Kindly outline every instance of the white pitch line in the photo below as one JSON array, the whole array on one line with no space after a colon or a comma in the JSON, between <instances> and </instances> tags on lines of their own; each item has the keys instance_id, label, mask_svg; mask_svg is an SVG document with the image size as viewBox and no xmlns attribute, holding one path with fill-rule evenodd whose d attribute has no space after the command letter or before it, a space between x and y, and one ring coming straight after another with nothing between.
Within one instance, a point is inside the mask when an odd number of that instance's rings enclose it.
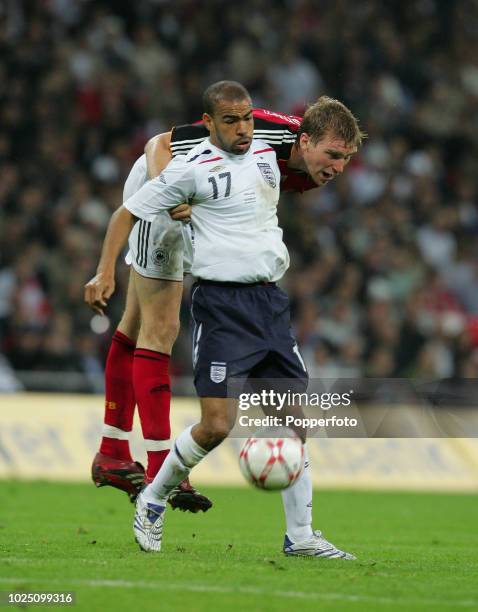
<instances>
[{"instance_id":1,"label":"white pitch line","mask_svg":"<svg viewBox=\"0 0 478 612\"><path fill-rule=\"evenodd\" d=\"M464 607L478 606L478 600L391 599L391 598L360 595L351 595L343 593L335 593L270 590L257 587L245 587L241 586L235 587L206 585L183 583L168 583L162 584L150 582L115 580L85 580L81 579L65 580L42 578L31 578L18 577L0 578L0 583L6 584L25 583L70 586L104 587L111 588L134 588L158 590L199 592L210 593L236 594L273 596L281 598L359 602L395 605L459 606Z\"/></svg>"}]
</instances>

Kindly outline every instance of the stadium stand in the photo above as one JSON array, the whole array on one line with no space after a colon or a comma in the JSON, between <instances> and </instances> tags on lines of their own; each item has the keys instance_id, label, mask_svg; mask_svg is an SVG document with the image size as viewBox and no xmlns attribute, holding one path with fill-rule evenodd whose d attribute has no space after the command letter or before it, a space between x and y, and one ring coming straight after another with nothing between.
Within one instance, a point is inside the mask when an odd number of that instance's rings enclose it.
<instances>
[{"instance_id":1,"label":"stadium stand","mask_svg":"<svg viewBox=\"0 0 478 612\"><path fill-rule=\"evenodd\" d=\"M243 0L240 4L216 0L134 1L17 0L0 6L0 352L0 389L101 391L103 365L111 331L121 313L127 276L125 265L118 272L117 292L108 309L109 330L83 304L83 285L93 274L109 216L121 202L122 183L151 135L200 117L202 88L221 77L242 81L254 95L254 105L297 114L323 93L342 99L360 119L369 139L344 176L320 192L282 196L281 219L293 264L284 282L293 304L293 323L312 377L478 377L478 208L476 175L478 131L478 69L477 4L469 0L427 0L407 3L364 0L358 3L305 0ZM185 291L181 333L172 356L173 376L190 376L188 295Z\"/></svg>"}]
</instances>

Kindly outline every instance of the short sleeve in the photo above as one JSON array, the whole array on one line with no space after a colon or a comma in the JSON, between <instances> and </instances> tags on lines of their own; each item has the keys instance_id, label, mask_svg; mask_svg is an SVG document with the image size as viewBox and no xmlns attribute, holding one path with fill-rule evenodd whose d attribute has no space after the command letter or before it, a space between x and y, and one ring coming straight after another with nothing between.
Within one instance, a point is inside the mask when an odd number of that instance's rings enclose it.
<instances>
[{"instance_id":1,"label":"short sleeve","mask_svg":"<svg viewBox=\"0 0 478 612\"><path fill-rule=\"evenodd\" d=\"M186 154L198 144L207 138L210 134L202 122L197 122L193 124L177 126L172 129L170 147L171 153L173 158L177 156Z\"/></svg>"},{"instance_id":2,"label":"short sleeve","mask_svg":"<svg viewBox=\"0 0 478 612\"><path fill-rule=\"evenodd\" d=\"M194 171L192 166L186 161L183 155L172 160L159 176L149 181L123 204L135 217L151 222L158 213L188 201L194 193Z\"/></svg>"},{"instance_id":3,"label":"short sleeve","mask_svg":"<svg viewBox=\"0 0 478 612\"><path fill-rule=\"evenodd\" d=\"M300 125L300 118L290 115L286 115L265 109L254 109L253 113L254 117L254 138L262 140L271 146L275 151L278 159L289 159L292 148L296 140L297 135L297 131Z\"/></svg>"}]
</instances>

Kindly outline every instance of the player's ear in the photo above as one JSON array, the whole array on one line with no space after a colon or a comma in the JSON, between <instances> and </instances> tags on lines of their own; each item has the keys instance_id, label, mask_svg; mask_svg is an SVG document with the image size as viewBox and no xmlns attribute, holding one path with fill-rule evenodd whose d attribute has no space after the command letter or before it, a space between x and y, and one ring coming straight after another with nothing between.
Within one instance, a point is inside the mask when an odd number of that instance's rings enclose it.
<instances>
[{"instance_id":1,"label":"player's ear","mask_svg":"<svg viewBox=\"0 0 478 612\"><path fill-rule=\"evenodd\" d=\"M302 150L307 150L308 147L310 142L310 137L307 133L303 132L300 136L299 141L299 148Z\"/></svg>"},{"instance_id":2,"label":"player's ear","mask_svg":"<svg viewBox=\"0 0 478 612\"><path fill-rule=\"evenodd\" d=\"M203 113L202 118L204 124L208 131L211 131L212 119L212 117L207 113Z\"/></svg>"}]
</instances>

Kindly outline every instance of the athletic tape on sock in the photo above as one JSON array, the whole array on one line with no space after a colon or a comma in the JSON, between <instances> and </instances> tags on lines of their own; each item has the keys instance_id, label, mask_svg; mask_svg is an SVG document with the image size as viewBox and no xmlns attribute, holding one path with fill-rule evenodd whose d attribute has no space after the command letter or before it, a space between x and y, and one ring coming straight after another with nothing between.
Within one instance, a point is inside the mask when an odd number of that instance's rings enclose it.
<instances>
[{"instance_id":1,"label":"athletic tape on sock","mask_svg":"<svg viewBox=\"0 0 478 612\"><path fill-rule=\"evenodd\" d=\"M171 439L165 440L157 440L145 439L144 442L146 451L158 451L169 450L171 447Z\"/></svg>"},{"instance_id":2,"label":"athletic tape on sock","mask_svg":"<svg viewBox=\"0 0 478 612\"><path fill-rule=\"evenodd\" d=\"M107 424L103 424L102 431L102 435L105 437L121 440L129 440L129 436L130 432L122 430L116 427Z\"/></svg>"}]
</instances>

